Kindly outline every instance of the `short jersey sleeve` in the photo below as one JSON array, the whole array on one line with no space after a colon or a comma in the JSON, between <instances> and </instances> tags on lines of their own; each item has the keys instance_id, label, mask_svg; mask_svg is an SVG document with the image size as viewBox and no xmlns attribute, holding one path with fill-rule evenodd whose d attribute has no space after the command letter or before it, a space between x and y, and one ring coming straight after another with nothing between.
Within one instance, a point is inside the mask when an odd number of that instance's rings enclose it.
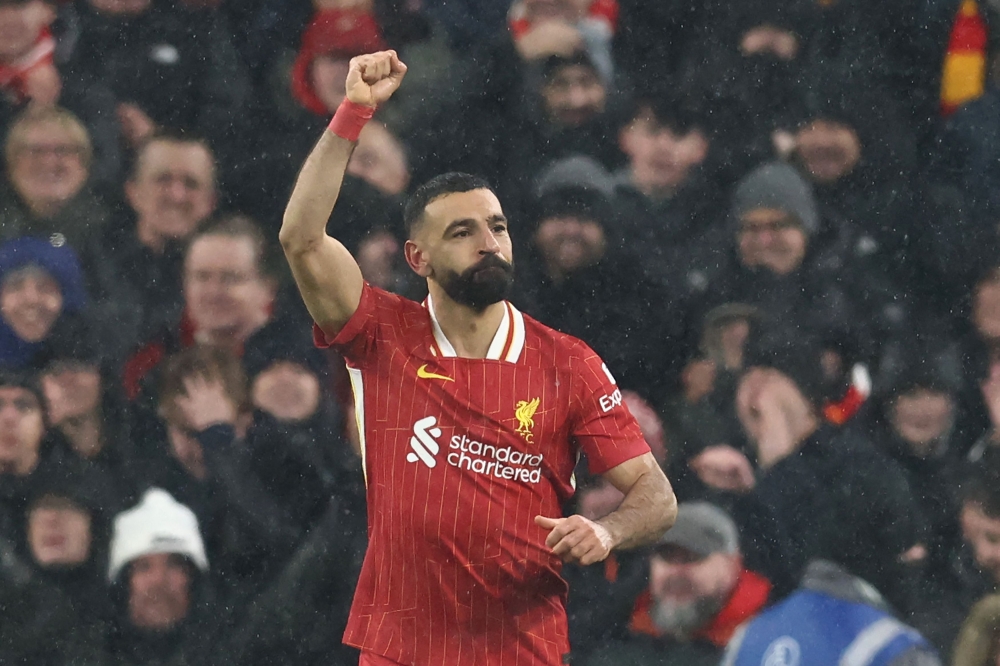
<instances>
[{"instance_id":1,"label":"short jersey sleeve","mask_svg":"<svg viewBox=\"0 0 1000 666\"><path fill-rule=\"evenodd\" d=\"M650 451L637 422L623 402L621 391L613 376L599 356L584 344L580 342L571 360L574 377L573 411L570 436L587 458L591 474L601 474L620 464Z\"/></svg>"},{"instance_id":2,"label":"short jersey sleeve","mask_svg":"<svg viewBox=\"0 0 1000 666\"><path fill-rule=\"evenodd\" d=\"M317 324L313 323L313 332L314 344L320 348L331 348L338 352L353 366L362 366L377 353L380 338L391 330L394 320L401 308L400 297L370 285L366 282L364 286L358 308L340 331L331 339Z\"/></svg>"}]
</instances>

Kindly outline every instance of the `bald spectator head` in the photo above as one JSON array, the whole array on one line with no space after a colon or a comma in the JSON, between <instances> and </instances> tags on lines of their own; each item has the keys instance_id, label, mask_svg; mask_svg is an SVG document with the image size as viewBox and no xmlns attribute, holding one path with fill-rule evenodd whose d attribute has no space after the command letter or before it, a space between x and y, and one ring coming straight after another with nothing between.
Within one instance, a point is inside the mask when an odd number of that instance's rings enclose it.
<instances>
[{"instance_id":1,"label":"bald spectator head","mask_svg":"<svg viewBox=\"0 0 1000 666\"><path fill-rule=\"evenodd\" d=\"M180 134L161 133L152 136L138 150L133 171L125 185L126 198L137 216L137 232L140 242L156 252L161 252L166 242L188 239L215 210L217 200L215 159L210 147L202 140Z\"/></svg>"}]
</instances>

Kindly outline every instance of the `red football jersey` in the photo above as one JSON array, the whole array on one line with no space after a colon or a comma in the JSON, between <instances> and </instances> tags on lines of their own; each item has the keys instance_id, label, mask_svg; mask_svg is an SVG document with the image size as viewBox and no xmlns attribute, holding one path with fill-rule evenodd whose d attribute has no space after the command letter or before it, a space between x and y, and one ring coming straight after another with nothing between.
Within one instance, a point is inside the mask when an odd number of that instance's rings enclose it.
<instances>
[{"instance_id":1,"label":"red football jersey","mask_svg":"<svg viewBox=\"0 0 1000 666\"><path fill-rule=\"evenodd\" d=\"M366 285L357 311L332 341L315 328L316 345L333 347L345 357L352 381L367 484L369 543L344 639L347 644L413 666L556 666L569 652L564 604L567 587L560 575L561 563L544 544L548 532L533 523L535 515L561 516L561 504L574 493L573 472L581 450L596 474L649 451L635 420L624 405L612 375L596 354L582 342L525 317L509 303L486 359L459 358L437 324L430 299L421 304Z\"/></svg>"}]
</instances>

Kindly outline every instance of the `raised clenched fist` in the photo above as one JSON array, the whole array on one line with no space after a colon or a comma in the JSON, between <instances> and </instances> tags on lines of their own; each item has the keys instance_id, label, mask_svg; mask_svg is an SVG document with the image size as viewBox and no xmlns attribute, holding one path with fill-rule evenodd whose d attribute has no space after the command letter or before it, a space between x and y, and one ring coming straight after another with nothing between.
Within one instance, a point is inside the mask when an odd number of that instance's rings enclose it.
<instances>
[{"instance_id":1,"label":"raised clenched fist","mask_svg":"<svg viewBox=\"0 0 1000 666\"><path fill-rule=\"evenodd\" d=\"M406 66L393 49L355 57L350 62L346 83L346 93L348 100L357 104L377 107L389 99L399 86L407 70Z\"/></svg>"}]
</instances>

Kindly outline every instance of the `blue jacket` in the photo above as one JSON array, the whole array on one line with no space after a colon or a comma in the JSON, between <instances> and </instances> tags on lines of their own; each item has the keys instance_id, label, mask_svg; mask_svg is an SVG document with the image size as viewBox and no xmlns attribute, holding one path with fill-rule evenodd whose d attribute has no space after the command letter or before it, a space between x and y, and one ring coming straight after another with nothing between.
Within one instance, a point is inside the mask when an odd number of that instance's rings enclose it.
<instances>
[{"instance_id":1,"label":"blue jacket","mask_svg":"<svg viewBox=\"0 0 1000 666\"><path fill-rule=\"evenodd\" d=\"M827 562L814 562L808 569L801 589L742 627L731 641L723 661L723 666L926 666L941 665L939 660L925 639L914 629L894 618L884 606L874 589Z\"/></svg>"}]
</instances>

